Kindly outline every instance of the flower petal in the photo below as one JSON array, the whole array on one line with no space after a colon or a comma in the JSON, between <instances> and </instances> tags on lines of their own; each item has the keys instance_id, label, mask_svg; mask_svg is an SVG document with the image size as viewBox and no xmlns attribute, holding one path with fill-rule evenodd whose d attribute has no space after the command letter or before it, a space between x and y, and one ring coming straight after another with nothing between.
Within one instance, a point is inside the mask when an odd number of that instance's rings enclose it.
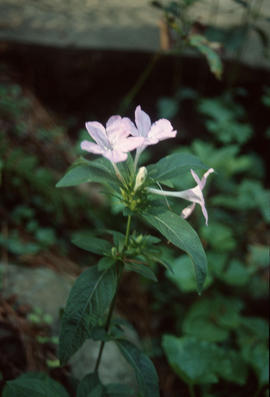
<instances>
[{"instance_id":1,"label":"flower petal","mask_svg":"<svg viewBox=\"0 0 270 397\"><path fill-rule=\"evenodd\" d=\"M142 137L130 137L126 138L119 140L115 146L116 149L122 152L127 152L131 151L140 146L144 143L144 138Z\"/></svg>"},{"instance_id":2,"label":"flower petal","mask_svg":"<svg viewBox=\"0 0 270 397\"><path fill-rule=\"evenodd\" d=\"M112 115L114 116L111 116L108 120L106 124L106 128L107 130L109 126L113 123L118 120L121 120L121 116L117 115Z\"/></svg>"},{"instance_id":3,"label":"flower petal","mask_svg":"<svg viewBox=\"0 0 270 397\"><path fill-rule=\"evenodd\" d=\"M176 137L177 131L173 130L173 128L169 120L165 119L161 119L159 120L153 124L149 132L148 137L158 139L158 141Z\"/></svg>"},{"instance_id":4,"label":"flower petal","mask_svg":"<svg viewBox=\"0 0 270 397\"><path fill-rule=\"evenodd\" d=\"M148 115L148 114L143 111L142 110L140 105L136 107L135 114L135 119L136 125L138 129L138 135L145 137L147 136L149 131L151 127L151 121L149 116Z\"/></svg>"},{"instance_id":5,"label":"flower petal","mask_svg":"<svg viewBox=\"0 0 270 397\"><path fill-rule=\"evenodd\" d=\"M103 154L104 150L98 145L95 143L85 140L81 142L81 149L91 153L98 154Z\"/></svg>"},{"instance_id":6,"label":"flower petal","mask_svg":"<svg viewBox=\"0 0 270 397\"><path fill-rule=\"evenodd\" d=\"M85 125L88 131L88 132L91 136L96 142L99 145L103 148L109 148L110 146L106 133L106 131L102 124L98 122L86 122L86 124Z\"/></svg>"},{"instance_id":7,"label":"flower petal","mask_svg":"<svg viewBox=\"0 0 270 397\"><path fill-rule=\"evenodd\" d=\"M184 219L187 219L191 214L194 210L196 205L196 203L192 203L192 204L184 208L181 213L181 217Z\"/></svg>"},{"instance_id":8,"label":"flower petal","mask_svg":"<svg viewBox=\"0 0 270 397\"><path fill-rule=\"evenodd\" d=\"M213 170L215 169L211 168L206 172L205 172L201 180L201 189L203 189L206 183L206 181L209 175L215 171Z\"/></svg>"},{"instance_id":9,"label":"flower petal","mask_svg":"<svg viewBox=\"0 0 270 397\"><path fill-rule=\"evenodd\" d=\"M121 117L120 119L116 119L110 123L107 129L107 135L109 140L113 147L117 142L119 140L125 138L130 134L130 131L128 127L127 128L127 124Z\"/></svg>"},{"instance_id":10,"label":"flower petal","mask_svg":"<svg viewBox=\"0 0 270 397\"><path fill-rule=\"evenodd\" d=\"M117 150L107 150L107 151L103 153L104 158L105 157L113 163L116 163L125 161L127 158L128 157L127 154Z\"/></svg>"}]
</instances>

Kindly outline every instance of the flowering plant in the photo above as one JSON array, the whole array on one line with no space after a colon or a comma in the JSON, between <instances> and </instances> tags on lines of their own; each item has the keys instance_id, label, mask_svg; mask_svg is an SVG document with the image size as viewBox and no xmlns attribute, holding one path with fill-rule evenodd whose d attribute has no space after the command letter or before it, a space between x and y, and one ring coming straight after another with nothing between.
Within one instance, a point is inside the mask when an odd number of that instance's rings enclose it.
<instances>
[{"instance_id":1,"label":"flowering plant","mask_svg":"<svg viewBox=\"0 0 270 397\"><path fill-rule=\"evenodd\" d=\"M134 271L149 279L157 281L153 268L153 263L158 263L172 271L170 264L158 256L154 245L159 241L155 236L140 234L131 230L132 217L136 216L162 234L166 239L189 255L193 261L198 292L202 291L207 271L206 255L196 232L185 219L189 217L198 203L201 208L207 224L208 218L203 192L207 177L213 172L212 168L205 172L201 180L192 168L206 168L194 155L173 154L163 158L155 164L138 168L140 155L147 146L155 144L162 140L175 137L177 133L167 119L161 119L152 124L149 116L138 106L135 111L135 125L130 119L113 116L108 120L105 128L99 122L86 122L86 128L92 140L84 140L81 144L82 150L105 157L89 161L84 158L77 160L58 183L57 187L73 186L87 182L97 182L108 186L111 191L123 203L123 215L127 218L125 234L110 230L107 238L101 238L98 232L90 238L80 236L73 240L74 244L81 248L102 256L98 263L84 271L75 282L68 299L62 319L59 348L59 356L61 364L66 364L71 357L83 344L86 339L100 340L100 347L94 371L86 376L78 385L77 397L85 397L93 390L100 390L100 396L111 396L110 387L102 384L98 372L105 343L109 340L114 341L125 358L135 371L140 395L147 397L159 396L158 376L150 359L134 345L128 341L116 321L112 322L113 313L120 281L124 271ZM162 185L172 187L175 181L190 170L197 184L194 188L181 191L163 190ZM172 196L190 201L191 205L183 209L181 215L171 210L163 198ZM120 390L123 396L131 395L129 390ZM128 153L135 149L135 159Z\"/></svg>"}]
</instances>

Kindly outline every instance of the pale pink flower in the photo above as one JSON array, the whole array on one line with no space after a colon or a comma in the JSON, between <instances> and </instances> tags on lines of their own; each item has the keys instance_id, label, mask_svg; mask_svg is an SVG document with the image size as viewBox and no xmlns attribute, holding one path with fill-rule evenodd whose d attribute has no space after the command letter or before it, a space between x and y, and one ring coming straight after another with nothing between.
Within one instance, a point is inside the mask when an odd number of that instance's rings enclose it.
<instances>
[{"instance_id":1,"label":"pale pink flower","mask_svg":"<svg viewBox=\"0 0 270 397\"><path fill-rule=\"evenodd\" d=\"M136 126L130 120L131 135L138 137L143 137L143 147L150 145L156 144L160 141L170 138L174 138L177 133L173 128L169 120L165 119L161 119L157 121L153 124L151 124L151 120L148 114L141 109L141 106L137 106L135 112L135 120Z\"/></svg>"},{"instance_id":2,"label":"pale pink flower","mask_svg":"<svg viewBox=\"0 0 270 397\"><path fill-rule=\"evenodd\" d=\"M191 173L193 177L197 184L194 188L181 191L177 192L160 190L152 188L147 188L148 191L152 193L161 195L165 196L178 197L192 202L192 204L182 210L181 216L185 219L190 216L194 209L197 203L200 205L204 216L205 217L206 225L208 224L208 214L205 205L203 194L203 189L206 183L207 178L215 169L211 168L206 172L205 172L201 180L195 172L191 168Z\"/></svg>"},{"instance_id":3,"label":"pale pink flower","mask_svg":"<svg viewBox=\"0 0 270 397\"><path fill-rule=\"evenodd\" d=\"M139 137L130 137L130 120L127 118L122 118L119 116L111 116L106 124L106 130L101 123L95 121L86 123L86 127L89 134L94 139L96 143L85 140L81 143L81 149L96 154L100 154L110 160L113 164L127 160L127 153L140 146L143 142L143 138Z\"/></svg>"}]
</instances>

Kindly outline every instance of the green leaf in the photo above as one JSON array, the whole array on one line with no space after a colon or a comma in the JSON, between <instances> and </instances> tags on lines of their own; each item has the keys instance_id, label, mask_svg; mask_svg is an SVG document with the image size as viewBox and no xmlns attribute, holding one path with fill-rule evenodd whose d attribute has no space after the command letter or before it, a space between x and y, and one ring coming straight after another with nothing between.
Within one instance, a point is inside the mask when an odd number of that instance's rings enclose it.
<instances>
[{"instance_id":1,"label":"green leaf","mask_svg":"<svg viewBox=\"0 0 270 397\"><path fill-rule=\"evenodd\" d=\"M189 37L189 44L203 54L206 58L211 71L215 76L216 78L220 79L222 75L223 71L223 67L222 62L220 57L215 49L213 49L213 43L209 42L204 36L196 34L194 34Z\"/></svg>"},{"instance_id":2,"label":"green leaf","mask_svg":"<svg viewBox=\"0 0 270 397\"><path fill-rule=\"evenodd\" d=\"M198 341L197 339L190 337L186 337L178 338L172 335L164 335L162 341L162 345L170 365L183 381L189 384L194 384L215 383L219 380L212 368L213 357L218 354L218 350L215 345L205 341Z\"/></svg>"},{"instance_id":3,"label":"green leaf","mask_svg":"<svg viewBox=\"0 0 270 397\"><path fill-rule=\"evenodd\" d=\"M130 386L122 384L109 384L105 386L106 392L106 397L133 397L134 395L134 391Z\"/></svg>"},{"instance_id":4,"label":"green leaf","mask_svg":"<svg viewBox=\"0 0 270 397\"><path fill-rule=\"evenodd\" d=\"M92 328L97 325L102 319L112 300L116 290L117 277L115 269L111 268L103 273L99 272L97 266L92 266L81 274L76 281L71 291L63 314L60 334L59 347L59 357L62 365L66 363L69 359L82 345L88 336Z\"/></svg>"},{"instance_id":5,"label":"green leaf","mask_svg":"<svg viewBox=\"0 0 270 397\"><path fill-rule=\"evenodd\" d=\"M130 365L134 368L140 392L143 397L159 397L158 375L157 374L154 366L149 358L143 353L134 345L128 341L124 340L117 340L116 343L121 352Z\"/></svg>"},{"instance_id":6,"label":"green leaf","mask_svg":"<svg viewBox=\"0 0 270 397\"><path fill-rule=\"evenodd\" d=\"M239 327L241 319L240 312L243 308L243 304L241 300L226 297L219 295L215 295L208 298L203 298L197 301L192 305L183 322L183 331L200 339L204 339L210 341L220 341L225 340L228 335L227 330L234 330ZM208 332L198 326L199 324L203 324L208 330Z\"/></svg>"},{"instance_id":7,"label":"green leaf","mask_svg":"<svg viewBox=\"0 0 270 397\"><path fill-rule=\"evenodd\" d=\"M106 183L110 185L117 185L117 180L109 161L105 161L105 159L99 159L92 161L88 161L82 158L77 161L69 168L67 172L56 185L56 187L66 187L75 186L80 184L89 182Z\"/></svg>"},{"instance_id":8,"label":"green leaf","mask_svg":"<svg viewBox=\"0 0 270 397\"><path fill-rule=\"evenodd\" d=\"M186 255L182 255L174 260L171 265L173 272L166 272L166 275L181 291L186 292L196 291L196 282L194 270L190 257ZM211 280L210 276L207 276L205 287L206 287L210 284L212 280Z\"/></svg>"},{"instance_id":9,"label":"green leaf","mask_svg":"<svg viewBox=\"0 0 270 397\"><path fill-rule=\"evenodd\" d=\"M147 266L143 264L136 263L132 262L134 263L125 263L125 269L129 271L133 271L141 275L146 278L156 282L158 281L155 274L150 267Z\"/></svg>"},{"instance_id":10,"label":"green leaf","mask_svg":"<svg viewBox=\"0 0 270 397\"><path fill-rule=\"evenodd\" d=\"M242 286L246 284L249 280L250 277L249 270L246 265L236 259L233 259L229 264L222 276L223 281L224 281L228 284L234 286Z\"/></svg>"},{"instance_id":11,"label":"green leaf","mask_svg":"<svg viewBox=\"0 0 270 397\"><path fill-rule=\"evenodd\" d=\"M237 328L237 332L238 342L241 350L242 356L247 363L252 367L256 374L260 385L262 386L269 383L269 350L268 346L269 332L269 325L267 320L262 318L256 317L242 317L240 327Z\"/></svg>"},{"instance_id":12,"label":"green leaf","mask_svg":"<svg viewBox=\"0 0 270 397\"><path fill-rule=\"evenodd\" d=\"M99 238L94 237L91 233L85 232L78 232L73 234L71 242L78 247L85 250L99 255L103 255L106 253L110 253L112 248L111 244L107 241Z\"/></svg>"},{"instance_id":13,"label":"green leaf","mask_svg":"<svg viewBox=\"0 0 270 397\"><path fill-rule=\"evenodd\" d=\"M37 397L45 397L49 396L58 397L67 397L69 396L67 392L63 386L43 373L27 373L22 375L14 380L8 381L3 391L2 397L30 397L28 396Z\"/></svg>"},{"instance_id":14,"label":"green leaf","mask_svg":"<svg viewBox=\"0 0 270 397\"><path fill-rule=\"evenodd\" d=\"M103 271L108 269L112 267L114 265L115 261L116 260L111 257L103 256L99 261L97 266L99 271Z\"/></svg>"},{"instance_id":15,"label":"green leaf","mask_svg":"<svg viewBox=\"0 0 270 397\"><path fill-rule=\"evenodd\" d=\"M105 391L105 388L101 383L96 373L92 373L87 375L80 381L80 382L77 388L77 391L76 396L79 397L107 397L107 395Z\"/></svg>"},{"instance_id":16,"label":"green leaf","mask_svg":"<svg viewBox=\"0 0 270 397\"><path fill-rule=\"evenodd\" d=\"M243 385L246 381L247 373L247 368L244 362L238 352L222 348L215 344L205 341L199 340L195 338L186 336L187 337L178 338L172 335L163 335L162 345L168 360L175 372L188 384L198 384L217 383L220 376L228 381Z\"/></svg>"},{"instance_id":17,"label":"green leaf","mask_svg":"<svg viewBox=\"0 0 270 397\"><path fill-rule=\"evenodd\" d=\"M165 183L169 181L172 181L179 178L183 173L189 172L191 168L196 168L205 169L207 168L197 157L190 154L184 153L176 153L165 157L160 160L155 164L149 165L147 168L149 176L160 182Z\"/></svg>"},{"instance_id":18,"label":"green leaf","mask_svg":"<svg viewBox=\"0 0 270 397\"><path fill-rule=\"evenodd\" d=\"M153 213L144 213L143 218L147 221L176 246L186 252L191 258L194 265L198 292L201 293L207 273L207 261L205 253L199 238L194 229L183 219L178 215L172 212L161 209L158 214L158 210Z\"/></svg>"}]
</instances>

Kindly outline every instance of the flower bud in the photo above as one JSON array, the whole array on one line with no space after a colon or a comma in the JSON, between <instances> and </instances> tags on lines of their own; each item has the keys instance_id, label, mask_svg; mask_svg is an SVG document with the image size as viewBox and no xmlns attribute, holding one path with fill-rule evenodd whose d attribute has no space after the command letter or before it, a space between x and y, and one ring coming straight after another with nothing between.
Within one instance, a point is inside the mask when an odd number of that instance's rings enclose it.
<instances>
[{"instance_id":1,"label":"flower bud","mask_svg":"<svg viewBox=\"0 0 270 397\"><path fill-rule=\"evenodd\" d=\"M135 184L134 191L138 190L138 188L140 188L145 181L147 176L147 171L146 167L140 167L137 174Z\"/></svg>"}]
</instances>

